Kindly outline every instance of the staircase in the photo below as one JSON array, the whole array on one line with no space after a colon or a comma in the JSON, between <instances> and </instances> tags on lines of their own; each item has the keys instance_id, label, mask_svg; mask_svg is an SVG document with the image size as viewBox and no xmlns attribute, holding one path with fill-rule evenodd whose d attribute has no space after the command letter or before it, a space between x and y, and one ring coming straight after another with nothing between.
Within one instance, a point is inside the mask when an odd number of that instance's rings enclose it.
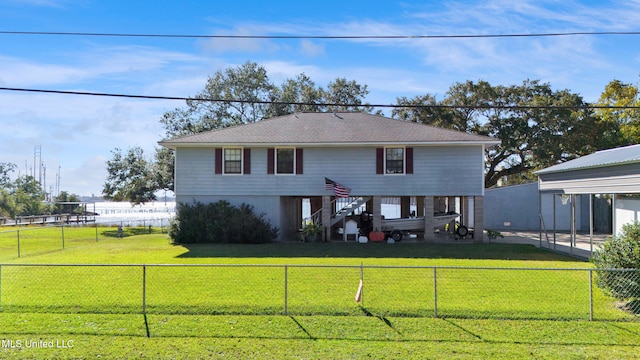
<instances>
[{"instance_id":1,"label":"staircase","mask_svg":"<svg viewBox=\"0 0 640 360\"><path fill-rule=\"evenodd\" d=\"M331 216L331 226L332 226L341 221L345 218L350 215L358 208L363 205L371 199L371 197L356 197L354 198L343 198L343 203L339 204L344 206Z\"/></svg>"},{"instance_id":2,"label":"staircase","mask_svg":"<svg viewBox=\"0 0 640 360\"><path fill-rule=\"evenodd\" d=\"M342 207L338 211L333 214L332 213L330 226L334 225L353 213L356 209L363 205L371 199L371 197L348 197L346 198L338 198L332 201L331 207L333 208ZM311 215L311 221L318 224L321 224L322 212L322 208Z\"/></svg>"}]
</instances>

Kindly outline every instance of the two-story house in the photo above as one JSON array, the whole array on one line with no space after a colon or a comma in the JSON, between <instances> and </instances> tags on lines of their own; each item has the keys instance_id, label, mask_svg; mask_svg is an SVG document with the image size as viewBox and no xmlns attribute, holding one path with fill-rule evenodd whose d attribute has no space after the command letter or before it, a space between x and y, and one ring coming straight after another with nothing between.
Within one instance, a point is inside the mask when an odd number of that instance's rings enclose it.
<instances>
[{"instance_id":1,"label":"two-story house","mask_svg":"<svg viewBox=\"0 0 640 360\"><path fill-rule=\"evenodd\" d=\"M257 122L161 141L160 145L175 150L175 192L178 203L189 204L195 201L205 203L225 200L235 205L245 203L253 205L257 213L264 213L274 226L279 227L281 239L291 239L302 223L302 199L309 199L311 209L325 229L325 239L329 237L336 222L335 194L326 184L326 178L349 188L356 207L365 204L373 216L373 227L381 229L381 198L396 197L402 200L403 216L408 216L406 203L412 198L417 205L417 215L425 218L425 229L433 229L433 214L439 198L457 197L464 204L473 204L471 209L464 208L462 221L472 218L476 234L482 234L483 225L484 165L485 147L497 144L495 139L364 113L320 113L310 112L286 115ZM431 239L434 232L425 230L425 239Z\"/></svg>"}]
</instances>

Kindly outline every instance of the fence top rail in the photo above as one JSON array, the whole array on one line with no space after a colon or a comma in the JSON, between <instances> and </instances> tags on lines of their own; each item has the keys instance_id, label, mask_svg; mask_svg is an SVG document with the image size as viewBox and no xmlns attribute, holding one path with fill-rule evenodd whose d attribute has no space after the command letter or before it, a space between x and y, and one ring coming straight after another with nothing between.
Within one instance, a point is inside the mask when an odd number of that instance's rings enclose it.
<instances>
[{"instance_id":1,"label":"fence top rail","mask_svg":"<svg viewBox=\"0 0 640 360\"><path fill-rule=\"evenodd\" d=\"M58 264L50 263L31 263L27 264L15 263L0 263L0 267L220 267L287 268L349 268L358 269L362 268L373 269L419 269L444 270L448 269L455 270L467 270L526 271L605 271L628 272L635 272L640 271L640 269L630 268L609 268L605 269L591 268L545 268L541 267L537 268L531 267L485 267L463 266L398 266L376 265L334 265L312 264L117 264L113 263L107 264L98 264L80 263L76 264L68 263L62 263Z\"/></svg>"}]
</instances>

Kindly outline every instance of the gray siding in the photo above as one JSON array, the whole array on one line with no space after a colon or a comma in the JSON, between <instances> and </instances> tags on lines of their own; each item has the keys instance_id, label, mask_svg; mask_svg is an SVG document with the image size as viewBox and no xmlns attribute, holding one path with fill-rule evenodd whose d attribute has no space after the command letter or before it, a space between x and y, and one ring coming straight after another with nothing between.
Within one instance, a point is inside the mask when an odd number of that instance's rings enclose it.
<instances>
[{"instance_id":1,"label":"gray siding","mask_svg":"<svg viewBox=\"0 0 640 360\"><path fill-rule=\"evenodd\" d=\"M314 147L304 148L304 161L303 174L293 175L267 175L267 148L251 148L251 175L215 175L214 148L185 148L181 147L176 150L176 194L179 199L237 195L252 196L318 196L331 194L324 190L324 176L352 188L352 195L371 195L404 196L418 195L431 196L474 196L483 194L483 146L434 146L414 147L414 173L402 175L376 175L376 147Z\"/></svg>"},{"instance_id":2,"label":"gray siding","mask_svg":"<svg viewBox=\"0 0 640 360\"><path fill-rule=\"evenodd\" d=\"M542 194L542 198L539 197L538 187L536 183L501 187L486 190L484 200L485 228L495 230L532 231L540 231L540 202L542 206L542 214L546 231L553 231L555 221L555 229L559 231L569 231L571 227L571 208L570 203L563 204L561 197L553 194ZM578 231L589 231L589 196L577 196L576 225Z\"/></svg>"},{"instance_id":3,"label":"gray siding","mask_svg":"<svg viewBox=\"0 0 640 360\"><path fill-rule=\"evenodd\" d=\"M487 189L485 193L484 209L485 219L485 228L495 230L537 230L540 228L539 215L539 206L538 189L536 183Z\"/></svg>"}]
</instances>

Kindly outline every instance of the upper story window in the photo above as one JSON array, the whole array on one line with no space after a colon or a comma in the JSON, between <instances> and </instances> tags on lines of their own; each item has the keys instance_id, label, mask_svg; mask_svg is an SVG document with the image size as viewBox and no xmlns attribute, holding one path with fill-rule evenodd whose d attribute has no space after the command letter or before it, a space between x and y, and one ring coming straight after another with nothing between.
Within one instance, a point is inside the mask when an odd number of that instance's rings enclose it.
<instances>
[{"instance_id":1,"label":"upper story window","mask_svg":"<svg viewBox=\"0 0 640 360\"><path fill-rule=\"evenodd\" d=\"M294 174L295 168L295 148L276 148L276 174Z\"/></svg>"},{"instance_id":2,"label":"upper story window","mask_svg":"<svg viewBox=\"0 0 640 360\"><path fill-rule=\"evenodd\" d=\"M267 148L267 174L281 174L288 175L303 174L303 148L286 147L281 148Z\"/></svg>"},{"instance_id":3,"label":"upper story window","mask_svg":"<svg viewBox=\"0 0 640 360\"><path fill-rule=\"evenodd\" d=\"M225 148L223 157L224 159L224 174L242 174L242 148Z\"/></svg>"},{"instance_id":4,"label":"upper story window","mask_svg":"<svg viewBox=\"0 0 640 360\"><path fill-rule=\"evenodd\" d=\"M398 148L385 148L385 174L405 174L405 149L402 147Z\"/></svg>"}]
</instances>

